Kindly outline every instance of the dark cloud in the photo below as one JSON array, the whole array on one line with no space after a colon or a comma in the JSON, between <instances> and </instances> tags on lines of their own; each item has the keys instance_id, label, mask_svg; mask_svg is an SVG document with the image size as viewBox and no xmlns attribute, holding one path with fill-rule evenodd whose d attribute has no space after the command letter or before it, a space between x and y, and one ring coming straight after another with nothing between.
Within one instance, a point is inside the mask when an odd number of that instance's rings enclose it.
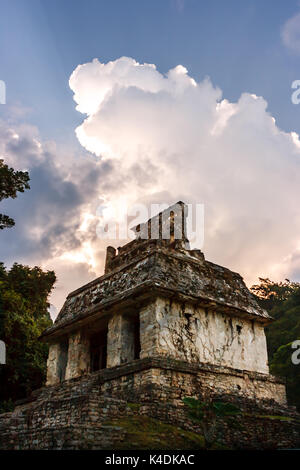
<instances>
[{"instance_id":1,"label":"dark cloud","mask_svg":"<svg viewBox=\"0 0 300 470\"><path fill-rule=\"evenodd\" d=\"M16 224L13 228L4 230L0 234L0 259L9 265L16 261L31 264L46 264L53 269L57 266L61 277L59 281L57 290L61 303L66 292L66 286L73 288L78 286L66 281L73 269L78 283L80 276L84 283L96 274L90 272L90 266L85 263L80 263L75 267L73 262L67 261L58 263L52 260L67 252L78 249L85 240L79 230L83 214L90 211L95 212L102 186L109 179L113 168L109 161L103 162L88 155L66 155L50 145L39 142L35 131L29 128L13 130L0 122L0 144L1 158L16 169L28 169L30 176L30 183L31 189L19 194L17 199L2 201L0 211L8 214L15 219ZM91 240L97 238L95 229L87 232L85 238Z\"/></svg>"}]
</instances>

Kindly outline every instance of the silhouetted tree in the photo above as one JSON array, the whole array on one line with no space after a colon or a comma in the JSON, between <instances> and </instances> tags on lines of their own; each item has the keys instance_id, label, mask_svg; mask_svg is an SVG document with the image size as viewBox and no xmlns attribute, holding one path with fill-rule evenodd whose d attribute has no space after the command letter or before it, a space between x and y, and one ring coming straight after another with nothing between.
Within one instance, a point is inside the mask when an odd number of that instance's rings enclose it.
<instances>
[{"instance_id":1,"label":"silhouetted tree","mask_svg":"<svg viewBox=\"0 0 300 470\"><path fill-rule=\"evenodd\" d=\"M29 180L30 180L28 172L16 171L12 168L8 167L1 158L0 161L0 201L4 199L17 197L17 192L24 192L25 189L30 189ZM8 228L11 227L15 224L14 220L7 215L0 214L0 229Z\"/></svg>"}]
</instances>

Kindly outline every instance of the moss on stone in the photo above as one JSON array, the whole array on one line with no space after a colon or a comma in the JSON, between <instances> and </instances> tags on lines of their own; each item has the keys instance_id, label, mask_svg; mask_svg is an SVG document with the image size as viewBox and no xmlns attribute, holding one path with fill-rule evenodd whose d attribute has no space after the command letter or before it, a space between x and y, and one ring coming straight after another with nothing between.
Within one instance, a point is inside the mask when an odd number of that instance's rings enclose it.
<instances>
[{"instance_id":1,"label":"moss on stone","mask_svg":"<svg viewBox=\"0 0 300 470\"><path fill-rule=\"evenodd\" d=\"M257 415L256 417L269 419L273 420L288 421L294 421L294 419L290 417L285 416L269 415Z\"/></svg>"},{"instance_id":2,"label":"moss on stone","mask_svg":"<svg viewBox=\"0 0 300 470\"><path fill-rule=\"evenodd\" d=\"M120 426L125 432L125 439L113 447L120 450L140 450L138 449L149 450L155 449L164 450L175 450L204 449L204 440L203 436L191 431L187 431L177 426L164 423L156 419L145 416L132 416L110 420L102 424L107 425Z\"/></svg>"},{"instance_id":3,"label":"moss on stone","mask_svg":"<svg viewBox=\"0 0 300 470\"><path fill-rule=\"evenodd\" d=\"M127 407L128 407L132 410L139 410L141 406L141 404L140 403L128 402L127 403Z\"/></svg>"}]
</instances>

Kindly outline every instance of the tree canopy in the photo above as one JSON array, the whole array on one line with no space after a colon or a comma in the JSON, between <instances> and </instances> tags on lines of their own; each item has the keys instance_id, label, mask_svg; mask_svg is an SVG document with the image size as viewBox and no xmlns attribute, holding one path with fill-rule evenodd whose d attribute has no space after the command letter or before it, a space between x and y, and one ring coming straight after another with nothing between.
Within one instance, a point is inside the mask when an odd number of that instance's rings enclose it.
<instances>
[{"instance_id":1,"label":"tree canopy","mask_svg":"<svg viewBox=\"0 0 300 470\"><path fill-rule=\"evenodd\" d=\"M17 197L17 192L23 192L27 189L30 189L29 180L30 180L29 175L27 171L16 171L4 163L3 159L0 159L0 201L4 199ZM15 224L14 220L7 215L0 214L0 229L8 228L11 227Z\"/></svg>"},{"instance_id":2,"label":"tree canopy","mask_svg":"<svg viewBox=\"0 0 300 470\"><path fill-rule=\"evenodd\" d=\"M287 279L283 282L276 283L267 278L260 278L260 284L256 285L251 288L252 292L256 295L258 301L263 308L267 309L269 314L276 320L266 328L266 332L270 371L272 374L280 376L286 379L287 385L287 395L289 403L296 406L300 410L300 365L293 364L291 358L293 353L292 344L295 340L300 339L300 283L295 282L291 282Z\"/></svg>"},{"instance_id":3,"label":"tree canopy","mask_svg":"<svg viewBox=\"0 0 300 470\"><path fill-rule=\"evenodd\" d=\"M9 271L0 262L0 337L6 344L7 357L6 365L0 365L0 382L6 386L0 388L0 410L4 411L9 408L13 401L25 397L33 390L42 386L45 378L48 347L37 339L43 330L52 324L49 312L48 297L53 287L56 277L54 271L44 271L38 267L30 267L15 263Z\"/></svg>"}]
</instances>

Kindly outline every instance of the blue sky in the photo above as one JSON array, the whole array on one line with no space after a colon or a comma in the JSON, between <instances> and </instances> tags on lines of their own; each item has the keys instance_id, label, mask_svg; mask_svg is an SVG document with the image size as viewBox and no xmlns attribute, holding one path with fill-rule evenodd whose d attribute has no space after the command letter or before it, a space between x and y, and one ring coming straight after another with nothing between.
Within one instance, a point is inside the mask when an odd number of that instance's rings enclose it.
<instances>
[{"instance_id":1,"label":"blue sky","mask_svg":"<svg viewBox=\"0 0 300 470\"><path fill-rule=\"evenodd\" d=\"M193 77L200 79L207 75L223 90L224 97L235 101L244 90L264 96L269 105L269 109L283 129L300 131L300 108L290 102L292 81L300 77L299 56L290 53L281 42L280 31L284 23L299 10L297 1L286 2L270 0L259 1L249 0L245 1L155 0L112 0L108 1L96 0L79 1L75 0L1 0L0 37L0 78L6 82L8 104L17 102L31 110L26 120L38 125L43 137L76 143L73 130L80 121L80 116L76 113L68 83L69 75L78 64L87 62L96 57L104 62L116 59L122 55L133 57L140 62L155 63L162 73L179 64L185 65Z\"/></svg>"},{"instance_id":2,"label":"blue sky","mask_svg":"<svg viewBox=\"0 0 300 470\"><path fill-rule=\"evenodd\" d=\"M299 1L251 0L238 1L162 0L0 0L0 79L6 82L7 104L0 104L0 154L14 168L30 170L31 189L14 200L2 201L1 210L15 219L16 226L1 233L0 258L9 266L16 261L55 270L59 279L52 302L59 308L68 292L102 274L106 243L96 237L97 207L101 201L119 202L173 203L179 200L205 204L205 253L209 259L241 273L250 285L263 275L278 280L287 277L300 281L300 215L299 204L300 172L300 140L294 132L300 135L300 106L291 102L291 83L300 78L300 5ZM88 116L76 110L76 102L84 110L91 101L100 108ZM68 84L74 71L73 90ZM155 64L157 70L139 64ZM221 88L224 102L215 86ZM81 64L88 64L85 68L75 69Z\"/></svg>"}]
</instances>

